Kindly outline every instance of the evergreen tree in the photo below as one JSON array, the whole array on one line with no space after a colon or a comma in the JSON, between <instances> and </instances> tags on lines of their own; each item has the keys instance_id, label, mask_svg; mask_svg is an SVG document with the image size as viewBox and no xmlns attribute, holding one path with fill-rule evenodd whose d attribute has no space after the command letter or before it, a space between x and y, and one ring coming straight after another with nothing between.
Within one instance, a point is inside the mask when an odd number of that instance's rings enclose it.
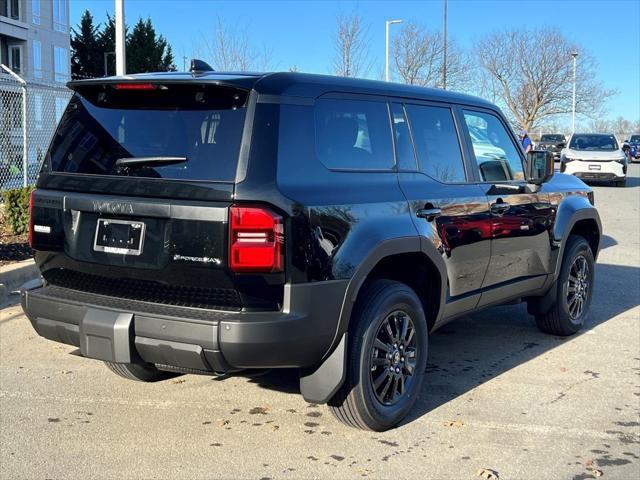
<instances>
[{"instance_id":1,"label":"evergreen tree","mask_svg":"<svg viewBox=\"0 0 640 480\"><path fill-rule=\"evenodd\" d=\"M72 78L89 78L115 74L115 19L107 13L107 21L102 25L94 26L92 14L86 10L76 32L74 28L71 42L72 52ZM146 20L139 19L130 34L128 27L125 25L127 73L137 73L161 71L176 71L175 61L172 49L167 40L161 35L157 36L150 18ZM105 73L105 57L107 69Z\"/></svg>"},{"instance_id":2,"label":"evergreen tree","mask_svg":"<svg viewBox=\"0 0 640 480\"><path fill-rule=\"evenodd\" d=\"M97 33L99 26L94 26L93 21L93 15L86 9L82 16L78 30L73 28L70 42L71 46L71 72L72 78L92 78L102 75L102 53L97 40Z\"/></svg>"},{"instance_id":3,"label":"evergreen tree","mask_svg":"<svg viewBox=\"0 0 640 480\"><path fill-rule=\"evenodd\" d=\"M161 71L175 71L176 69L171 48L168 44L167 40L161 35L157 37L155 30L149 18L145 21L140 18L134 27L131 34L127 40L127 73L137 73Z\"/></svg>"},{"instance_id":4,"label":"evergreen tree","mask_svg":"<svg viewBox=\"0 0 640 480\"><path fill-rule=\"evenodd\" d=\"M114 18L107 14L107 20L98 35L98 44L102 57L102 61L101 76L111 75L115 75L115 22ZM107 72L104 71L104 54L107 54L106 60ZM125 25L125 36L127 29Z\"/></svg>"}]
</instances>

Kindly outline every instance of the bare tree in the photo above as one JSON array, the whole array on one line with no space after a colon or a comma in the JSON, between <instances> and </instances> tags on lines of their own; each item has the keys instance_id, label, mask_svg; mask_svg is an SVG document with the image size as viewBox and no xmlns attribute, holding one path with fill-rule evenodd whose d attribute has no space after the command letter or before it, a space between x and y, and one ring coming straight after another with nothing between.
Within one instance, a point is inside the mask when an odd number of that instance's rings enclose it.
<instances>
[{"instance_id":1,"label":"bare tree","mask_svg":"<svg viewBox=\"0 0 640 480\"><path fill-rule=\"evenodd\" d=\"M615 93L604 89L600 82L595 79L597 65L591 56L578 45L571 43L558 29L543 28L535 30L517 30L497 32L484 37L478 44L476 48L477 57L485 75L485 86L510 112L515 122L528 131L549 117L570 113L572 109L573 52L577 52L576 108L577 112L593 118L601 113L606 99Z\"/></svg>"},{"instance_id":2,"label":"bare tree","mask_svg":"<svg viewBox=\"0 0 640 480\"><path fill-rule=\"evenodd\" d=\"M218 16L216 29L212 40L205 38L204 45L207 52L207 56L211 59L213 68L217 70L230 71L268 70L270 64L272 59L272 51L263 46L262 50L258 50L250 43L246 28L231 28Z\"/></svg>"},{"instance_id":3,"label":"bare tree","mask_svg":"<svg viewBox=\"0 0 640 480\"><path fill-rule=\"evenodd\" d=\"M431 32L414 23L407 23L393 42L393 55L397 72L405 83L423 86L442 87L442 82L444 63L444 42L442 33L437 31ZM470 73L469 62L466 56L452 40L447 41L447 87L456 90L466 90L470 80Z\"/></svg>"},{"instance_id":4,"label":"bare tree","mask_svg":"<svg viewBox=\"0 0 640 480\"><path fill-rule=\"evenodd\" d=\"M354 13L346 16L340 14L337 18L337 28L335 42L335 52L333 62L333 69L336 75L350 77L366 76L372 66L369 60L368 41L368 32L362 21L362 17Z\"/></svg>"}]
</instances>

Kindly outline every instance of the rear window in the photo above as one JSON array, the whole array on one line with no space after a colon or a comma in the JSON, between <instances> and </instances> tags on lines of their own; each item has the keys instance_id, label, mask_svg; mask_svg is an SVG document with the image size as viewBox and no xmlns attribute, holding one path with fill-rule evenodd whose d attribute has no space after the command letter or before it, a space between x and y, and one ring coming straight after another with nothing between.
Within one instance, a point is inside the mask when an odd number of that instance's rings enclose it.
<instances>
[{"instance_id":1,"label":"rear window","mask_svg":"<svg viewBox=\"0 0 640 480\"><path fill-rule=\"evenodd\" d=\"M111 85L85 87L74 95L67 108L52 142L47 161L52 172L103 175L122 175L171 179L225 181L233 181L235 177L245 117L246 91L217 86L168 84L153 85L147 90L121 90ZM115 163L119 158L184 157L187 161L165 165L140 163L134 167L122 168Z\"/></svg>"},{"instance_id":2,"label":"rear window","mask_svg":"<svg viewBox=\"0 0 640 480\"><path fill-rule=\"evenodd\" d=\"M554 135L544 134L546 135L542 135L541 140L543 142L560 142L564 141L564 137L561 135Z\"/></svg>"}]
</instances>

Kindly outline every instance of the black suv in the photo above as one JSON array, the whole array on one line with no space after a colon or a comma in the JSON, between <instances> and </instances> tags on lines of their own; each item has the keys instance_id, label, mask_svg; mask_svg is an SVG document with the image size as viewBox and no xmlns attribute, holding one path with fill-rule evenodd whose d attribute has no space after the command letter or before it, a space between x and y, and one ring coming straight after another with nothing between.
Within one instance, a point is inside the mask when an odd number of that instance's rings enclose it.
<instances>
[{"instance_id":1,"label":"black suv","mask_svg":"<svg viewBox=\"0 0 640 480\"><path fill-rule=\"evenodd\" d=\"M73 95L50 146L31 201L30 238L43 279L23 287L22 305L35 330L43 337L79 347L83 356L105 361L110 370L126 378L151 382L177 373L228 374L246 369L299 368L301 393L308 402L327 403L340 421L362 429L386 430L402 420L422 390L430 333L455 317L506 302L525 301L541 330L565 336L579 331L589 311L601 226L591 190L575 177L553 173L553 161L546 152L534 152L526 158L502 113L491 103L466 95L391 83L295 73L244 74L197 71L190 73L146 74L72 82Z\"/></svg>"},{"instance_id":2,"label":"black suv","mask_svg":"<svg viewBox=\"0 0 640 480\"><path fill-rule=\"evenodd\" d=\"M545 150L551 152L555 160L559 162L561 155L561 151L565 148L566 144L566 139L564 135L560 134L543 134L540 139L537 145L537 149L541 150Z\"/></svg>"}]
</instances>

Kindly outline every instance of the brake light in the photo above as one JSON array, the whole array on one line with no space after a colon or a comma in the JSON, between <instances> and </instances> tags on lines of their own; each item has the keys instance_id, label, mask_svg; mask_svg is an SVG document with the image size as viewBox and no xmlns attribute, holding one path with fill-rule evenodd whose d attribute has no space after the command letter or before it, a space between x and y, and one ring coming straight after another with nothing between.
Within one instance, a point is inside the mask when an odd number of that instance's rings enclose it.
<instances>
[{"instance_id":1,"label":"brake light","mask_svg":"<svg viewBox=\"0 0 640 480\"><path fill-rule=\"evenodd\" d=\"M283 256L284 232L282 218L267 208L259 207L231 206L230 211L230 269L235 272L283 272Z\"/></svg>"},{"instance_id":2,"label":"brake light","mask_svg":"<svg viewBox=\"0 0 640 480\"><path fill-rule=\"evenodd\" d=\"M34 221L33 214L34 196L35 190L31 190L29 198L29 206L28 210L29 214L28 235L28 242L30 247L33 248Z\"/></svg>"},{"instance_id":3,"label":"brake light","mask_svg":"<svg viewBox=\"0 0 640 480\"><path fill-rule=\"evenodd\" d=\"M113 88L117 90L154 90L158 87L156 85L149 83L120 83L115 85L114 83Z\"/></svg>"}]
</instances>

